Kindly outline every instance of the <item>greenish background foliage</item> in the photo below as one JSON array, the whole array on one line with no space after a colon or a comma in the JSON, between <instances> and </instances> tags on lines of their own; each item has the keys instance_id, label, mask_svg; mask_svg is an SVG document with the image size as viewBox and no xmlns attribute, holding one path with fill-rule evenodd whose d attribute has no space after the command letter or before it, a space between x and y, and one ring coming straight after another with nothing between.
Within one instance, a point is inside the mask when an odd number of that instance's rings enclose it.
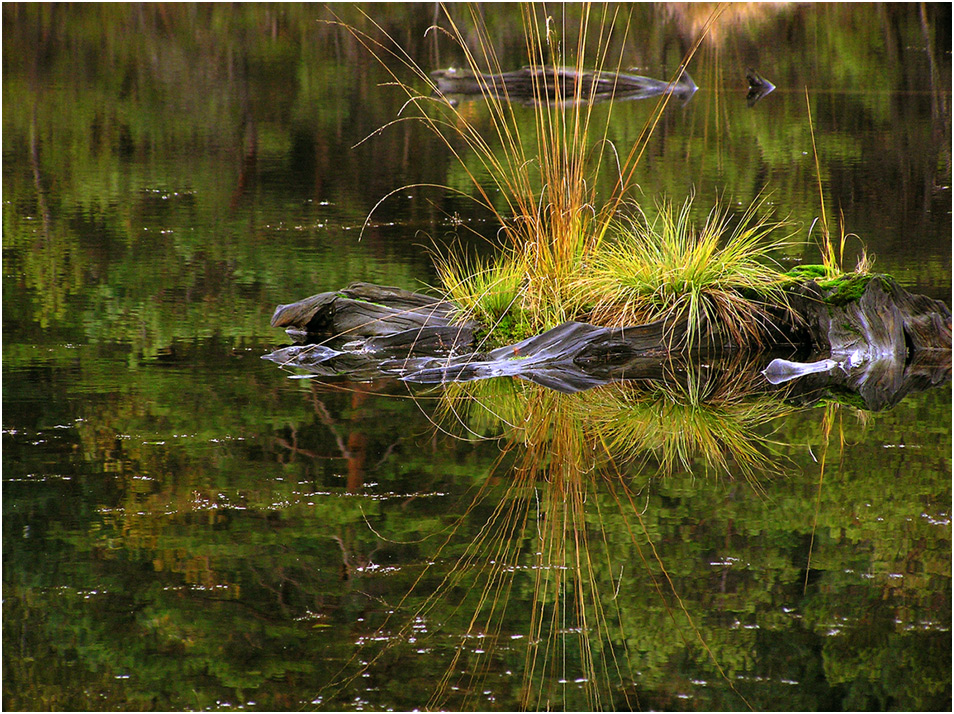
<instances>
[{"instance_id":1,"label":"greenish background foliage","mask_svg":"<svg viewBox=\"0 0 954 714\"><path fill-rule=\"evenodd\" d=\"M499 227L453 191L407 187L370 213L388 191L423 183L469 189L462 170L420 124L395 121L403 105L383 71L319 5L3 4L3 704L5 709L82 710L479 708L591 708L741 709L746 699L756 709L948 709L950 705L951 419L949 386L913 394L891 410L870 414L832 405L808 405L763 426L777 469L752 483L731 467L715 474L702 454L664 475L654 454L619 462L574 454L581 473L559 482L555 447L527 477L525 455L534 447L493 415L465 415L473 430L505 441L456 439L466 429L438 415L441 390L411 390L401 383L298 380L259 358L286 339L267 324L275 306L361 279L415 289L436 282L427 247L458 238L482 252ZM688 69L701 89L687 105L667 108L636 181L646 209L658 194L680 201L693 190L700 221L718 195L743 208L769 190L773 212L796 221L804 239L820 208L803 89L809 87L825 203L907 289L950 300L950 9L942 5L799 4L732 9ZM627 65L658 78L672 73L701 25L690 8L638 4L610 38ZM434 4L375 4L365 10L426 69L449 66L460 54L427 29L435 20ZM480 9L505 64L523 63L519 8L503 4ZM610 137L619 148L633 143L652 106L633 101L613 108ZM745 107L744 68L753 66L779 88L752 109ZM332 5L343 21L377 33L357 7ZM552 413L579 413L579 395L555 395ZM505 414L518 415L533 392L517 384ZM816 245L779 257L793 264L819 261ZM527 657L536 623L544 650ZM589 630L576 628L578 610L593 618ZM579 22L580 8L570 4L564 21Z\"/></svg>"}]
</instances>

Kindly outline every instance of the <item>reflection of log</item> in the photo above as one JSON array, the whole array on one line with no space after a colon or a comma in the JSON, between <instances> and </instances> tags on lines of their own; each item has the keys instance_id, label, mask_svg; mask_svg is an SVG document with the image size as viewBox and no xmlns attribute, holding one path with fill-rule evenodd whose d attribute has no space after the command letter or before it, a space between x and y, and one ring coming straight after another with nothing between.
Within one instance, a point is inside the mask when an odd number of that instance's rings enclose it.
<instances>
[{"instance_id":1,"label":"reflection of log","mask_svg":"<svg viewBox=\"0 0 954 714\"><path fill-rule=\"evenodd\" d=\"M499 376L521 377L566 393L625 378L644 367L649 359L660 361L683 354L687 327L685 320L619 328L605 328L571 321L532 338L484 353L473 352L473 325L453 326L453 305L398 289L358 284L340 292L323 294L277 309L271 324L328 336L318 344L287 347L264 358L320 375L349 375L361 379L388 375L419 383L466 381ZM815 362L803 363L775 360L765 371L766 382L773 384L811 378L813 384L841 386L860 394L870 409L887 406L918 385L950 380L951 312L942 302L908 293L886 276L852 276L823 289L811 279L798 284L790 291L789 301L801 324L779 319L773 333L778 346L797 347L814 355ZM717 339L704 339L703 348L717 354L721 348ZM929 370L912 367L926 362Z\"/></svg>"},{"instance_id":2,"label":"reflection of log","mask_svg":"<svg viewBox=\"0 0 954 714\"><path fill-rule=\"evenodd\" d=\"M800 284L791 296L792 306L801 317L807 329L816 360L805 363L774 360L765 370L766 379L774 385L799 380L795 393L809 398L821 391L838 389L856 394L867 409L878 410L895 404L907 394L949 382L951 377L951 312L942 302L908 292L887 276L851 276L825 290L813 281Z\"/></svg>"},{"instance_id":3,"label":"reflection of log","mask_svg":"<svg viewBox=\"0 0 954 714\"><path fill-rule=\"evenodd\" d=\"M800 404L812 404L821 399L844 401L871 411L881 410L895 405L909 394L924 391L947 384L951 381L952 366L950 350L932 350L914 353L910 361L883 359L865 362L851 367L833 360L823 360L805 365L798 363L785 363L781 360L773 360L764 372L772 384L784 384L788 400ZM788 379L778 379L778 370L790 366L806 369ZM785 382L796 380L790 384Z\"/></svg>"},{"instance_id":4,"label":"reflection of log","mask_svg":"<svg viewBox=\"0 0 954 714\"><path fill-rule=\"evenodd\" d=\"M351 396L351 417L352 429L348 436L346 455L347 459L347 492L352 493L358 493L363 488L367 441L367 437L360 423L364 420L360 410L367 398L368 393L365 387L353 389Z\"/></svg>"},{"instance_id":5,"label":"reflection of log","mask_svg":"<svg viewBox=\"0 0 954 714\"><path fill-rule=\"evenodd\" d=\"M763 98L775 90L776 86L764 78L752 69L748 69L746 76L749 86L747 97L747 106L751 108Z\"/></svg>"}]
</instances>

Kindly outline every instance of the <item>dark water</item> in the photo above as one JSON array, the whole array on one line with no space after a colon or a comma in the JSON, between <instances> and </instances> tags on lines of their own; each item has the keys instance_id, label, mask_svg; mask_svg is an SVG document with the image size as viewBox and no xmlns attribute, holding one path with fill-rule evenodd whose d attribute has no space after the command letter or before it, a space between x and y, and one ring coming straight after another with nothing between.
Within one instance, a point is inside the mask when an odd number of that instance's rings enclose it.
<instances>
[{"instance_id":1,"label":"dark water","mask_svg":"<svg viewBox=\"0 0 954 714\"><path fill-rule=\"evenodd\" d=\"M286 342L268 323L274 305L363 280L417 289L436 282L427 249L472 230L492 237L497 227L466 198L430 187L402 189L363 223L380 198L398 187L428 183L469 189L462 169L422 126L403 122L352 148L398 115L403 100L377 64L317 6L3 5L3 703L5 709L592 709L949 709L951 696L951 385L913 393L891 408L871 413L849 398L767 399L748 381L712 385L694 372L660 385L617 385L563 396L521 382L419 391L397 381L297 380L259 357ZM951 50L949 6L759 5L728 11L689 67L700 90L687 105L668 108L636 177L645 199L694 193L700 220L718 195L745 207L762 190L804 239L820 208L804 92L810 94L825 204L905 288L951 302ZM690 46L704 11L638 6L630 30L612 35L628 66L664 78ZM427 70L455 62L453 48L433 42L434 5L375 5L368 10ZM486 5L485 20L505 62L522 64L519 9ZM633 101L613 108L612 137L621 147L635 141L652 105ZM744 70L751 65L779 87L754 107L746 108ZM692 436L714 435L726 468L709 463ZM796 245L782 260L818 262L817 245ZM748 443L768 458L746 472L742 451ZM349 21L370 27L351 7L333 6Z\"/></svg>"}]
</instances>

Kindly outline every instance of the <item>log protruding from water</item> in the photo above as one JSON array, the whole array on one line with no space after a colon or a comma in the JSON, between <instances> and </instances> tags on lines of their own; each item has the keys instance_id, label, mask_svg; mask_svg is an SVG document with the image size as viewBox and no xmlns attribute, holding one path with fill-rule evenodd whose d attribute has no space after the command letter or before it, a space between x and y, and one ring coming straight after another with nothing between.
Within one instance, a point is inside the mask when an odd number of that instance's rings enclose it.
<instances>
[{"instance_id":1,"label":"log protruding from water","mask_svg":"<svg viewBox=\"0 0 954 714\"><path fill-rule=\"evenodd\" d=\"M283 327L290 336L299 341L314 338L334 338L364 341L373 338L380 342L385 339L392 349L406 347L412 351L433 350L436 346L448 349L469 349L473 343L474 325L466 322L458 324L453 320L457 311L454 305L440 299L394 287L379 286L368 283L354 283L345 289L317 294L294 303L277 307L271 319L272 327Z\"/></svg>"},{"instance_id":2,"label":"log protruding from water","mask_svg":"<svg viewBox=\"0 0 954 714\"><path fill-rule=\"evenodd\" d=\"M763 77L753 69L749 68L746 73L746 78L748 83L747 106L751 108L765 97L776 89L775 85Z\"/></svg>"},{"instance_id":3,"label":"log protruding from water","mask_svg":"<svg viewBox=\"0 0 954 714\"><path fill-rule=\"evenodd\" d=\"M790 305L808 329L815 351L829 353L832 358L863 355L871 357L892 357L905 360L913 353L929 350L950 350L952 342L952 317L950 309L941 301L908 292L889 276L857 274L820 284L811 279L801 283L791 292Z\"/></svg>"},{"instance_id":4,"label":"log protruding from water","mask_svg":"<svg viewBox=\"0 0 954 714\"><path fill-rule=\"evenodd\" d=\"M358 283L340 291L320 294L277 308L271 322L305 344L277 350L265 358L318 375L352 375L358 378L391 376L418 383L436 383L508 376L531 380L559 391L571 392L626 378L633 372L645 369L647 361L661 362L687 355L686 319L619 328L602 327L571 321L518 343L483 352L475 341L476 324L454 322L458 312L453 303L405 290ZM907 292L887 275L855 275L821 284L809 279L798 282L789 290L788 301L796 319L780 319L771 334L776 342L762 347L800 352L804 360L775 359L764 370L766 385L780 385L802 379L852 389L874 409L889 405L906 392L909 373L921 381L928 372L930 384L951 379L951 311L943 302ZM695 342L694 352L718 353L730 347L714 338Z\"/></svg>"},{"instance_id":5,"label":"log protruding from water","mask_svg":"<svg viewBox=\"0 0 954 714\"><path fill-rule=\"evenodd\" d=\"M909 392L940 385L951 380L952 315L950 310L943 302L905 291L893 278L882 275L851 275L822 287L812 280L801 283L791 292L791 304L805 328L811 354L808 361L774 360L765 368L764 376L773 386L798 381L798 393L809 394L825 389L855 393L868 410L877 410L893 405Z\"/></svg>"}]
</instances>

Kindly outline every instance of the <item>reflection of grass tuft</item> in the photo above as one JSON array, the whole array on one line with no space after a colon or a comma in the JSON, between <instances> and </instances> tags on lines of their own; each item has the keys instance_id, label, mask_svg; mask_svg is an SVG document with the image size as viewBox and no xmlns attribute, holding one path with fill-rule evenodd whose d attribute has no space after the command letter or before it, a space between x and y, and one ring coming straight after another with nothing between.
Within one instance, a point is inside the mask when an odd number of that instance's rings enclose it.
<instances>
[{"instance_id":1,"label":"reflection of grass tuft","mask_svg":"<svg viewBox=\"0 0 954 714\"><path fill-rule=\"evenodd\" d=\"M757 394L758 372L736 363L718 366L713 373L701 368L690 368L686 374L658 379L616 382L572 395L558 394L534 384L504 378L446 385L441 401L442 421L454 420L471 435L481 437L503 435L513 444L521 443L524 453L520 461L529 469L551 473L556 464L571 465L570 470L587 474L613 463L638 462L653 454L663 476L680 467L690 471L696 458L718 472L754 478L760 473L772 473L776 468L770 455L771 441L760 433L765 426L791 410L777 395Z\"/></svg>"},{"instance_id":2,"label":"reflection of grass tuft","mask_svg":"<svg viewBox=\"0 0 954 714\"><path fill-rule=\"evenodd\" d=\"M740 473L754 482L758 471L772 471L767 439L759 434L768 422L789 410L778 396L757 395L758 372L740 364L691 369L688 375L667 374L645 380L613 383L577 394L561 394L536 384L505 378L447 384L440 399L444 426L451 420L477 438L501 436L502 452L512 454L513 469L502 482L509 489L445 586L478 593L479 609L470 618L468 630L429 705L440 709L453 684L460 684L462 653L475 636L488 643L506 630L504 614L511 589L533 587L530 631L522 632L524 708L537 709L562 701L567 707L569 690L554 690L553 683L579 676L586 710L634 708L640 701L618 687L619 678L636 676L636 651L606 644L621 641L615 625L624 621L619 599L625 569L628 584L657 591L670 618L688 631L707 653L722 677L733 687L674 586L632 495L652 477L689 464L698 457L727 473ZM623 563L610 543L627 543L629 558ZM643 569L630 572L634 552ZM513 659L514 643L507 643L505 655ZM481 551L491 564L477 565ZM661 468L646 462L654 454Z\"/></svg>"},{"instance_id":3,"label":"reflection of grass tuft","mask_svg":"<svg viewBox=\"0 0 954 714\"><path fill-rule=\"evenodd\" d=\"M611 452L622 458L642 458L648 451L655 455L664 475L679 467L691 472L694 459L701 458L708 467L727 474L737 471L750 480L762 472L771 472L774 468L771 457L765 453L770 441L759 433L760 428L791 410L775 396L753 396L744 392L737 393L720 385L704 385L690 377L689 386L647 388L634 385L597 392L603 401L590 405L590 415L600 425L595 427Z\"/></svg>"}]
</instances>

